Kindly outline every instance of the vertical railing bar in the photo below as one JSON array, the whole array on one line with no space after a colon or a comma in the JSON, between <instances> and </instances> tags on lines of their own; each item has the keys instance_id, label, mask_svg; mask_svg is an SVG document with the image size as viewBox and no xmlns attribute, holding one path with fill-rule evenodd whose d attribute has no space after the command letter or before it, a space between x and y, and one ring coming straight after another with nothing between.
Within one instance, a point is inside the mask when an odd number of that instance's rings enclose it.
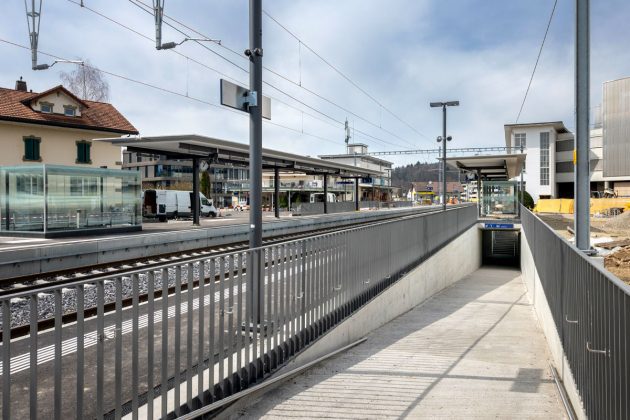
<instances>
[{"instance_id":1,"label":"vertical railing bar","mask_svg":"<svg viewBox=\"0 0 630 420\"><path fill-rule=\"evenodd\" d=\"M208 323L209 329L208 337L209 343L209 398L209 402L214 402L215 398L215 324L217 320L215 300L216 302L215 284L217 269L215 259L211 259L208 264L209 268L209 288L208 292L209 298L209 319Z\"/></svg>"},{"instance_id":2,"label":"vertical railing bar","mask_svg":"<svg viewBox=\"0 0 630 420\"><path fill-rule=\"evenodd\" d=\"M267 362L265 369L268 373L272 373L272 347L271 347L273 331L273 327L272 296L272 291L275 279L272 278L273 268L273 261L272 246L265 249L264 255L266 261L265 268L265 282L267 290L266 318L265 323L266 328L265 332L267 336L266 349L266 355L265 359Z\"/></svg>"},{"instance_id":3,"label":"vertical railing bar","mask_svg":"<svg viewBox=\"0 0 630 420\"><path fill-rule=\"evenodd\" d=\"M29 391L30 401L29 406L31 419L36 420L38 416L37 411L38 367L37 363L38 349L38 297L36 293L30 296L30 334L29 341L30 361L29 370L30 382ZM3 336L10 330L3 326ZM10 376L10 371L3 370L3 375ZM77 381L79 377L78 374L79 370L77 370ZM77 393L77 402L80 396Z\"/></svg>"},{"instance_id":4,"label":"vertical railing bar","mask_svg":"<svg viewBox=\"0 0 630 420\"><path fill-rule=\"evenodd\" d=\"M104 281L98 281L97 284L97 362L96 367L97 373L96 388L97 408L96 412L97 418L102 419L104 415L103 409L104 401L104 343L105 339L104 334Z\"/></svg>"},{"instance_id":5,"label":"vertical railing bar","mask_svg":"<svg viewBox=\"0 0 630 420\"><path fill-rule=\"evenodd\" d=\"M175 269L175 326L174 349L174 396L175 394L174 403L174 411L177 416L180 416L181 400L180 384L181 372L181 306L182 304L181 299L182 291L181 266L177 265Z\"/></svg>"},{"instance_id":6,"label":"vertical railing bar","mask_svg":"<svg viewBox=\"0 0 630 420\"><path fill-rule=\"evenodd\" d=\"M139 274L135 274L131 276L132 286L132 367L132 416L133 420L138 420L138 415L139 401L138 397L139 391L139 315ZM152 367L148 367L148 369L152 369Z\"/></svg>"},{"instance_id":7,"label":"vertical railing bar","mask_svg":"<svg viewBox=\"0 0 630 420\"><path fill-rule=\"evenodd\" d=\"M266 277L267 273L265 261L265 249L260 249L256 251L258 254L258 259L260 266L260 274L257 294L259 307L259 343L258 341L259 349L259 360L260 372L258 372L258 378L264 378L266 366L265 340L267 331L265 305L265 293Z\"/></svg>"},{"instance_id":8,"label":"vertical railing bar","mask_svg":"<svg viewBox=\"0 0 630 420\"><path fill-rule=\"evenodd\" d=\"M228 310L228 326L227 345L228 349L227 353L228 357L227 364L228 371L227 378L229 382L229 390L230 394L234 392L234 387L235 387L233 375L233 366L234 346L233 339L235 339L234 328L233 321L234 323L234 296L235 278L234 269L235 271L234 262L234 254L227 256L228 260L229 279L228 283L229 287Z\"/></svg>"},{"instance_id":9,"label":"vertical railing bar","mask_svg":"<svg viewBox=\"0 0 630 420\"><path fill-rule=\"evenodd\" d=\"M154 271L149 271L147 274L147 418L152 419L154 415L153 401L155 397L154 392L154 351L155 331L154 306L155 292L154 287L155 275Z\"/></svg>"},{"instance_id":10,"label":"vertical railing bar","mask_svg":"<svg viewBox=\"0 0 630 420\"><path fill-rule=\"evenodd\" d=\"M260 261L256 251L252 251L250 252L252 264L248 266L248 272L250 272L249 281L251 288L252 314L252 321L250 325L252 337L252 355L251 360L253 372L252 380L256 382L259 375L258 352L258 328L260 327L259 296L259 286L257 280L259 272L255 274L255 271L259 269L259 265Z\"/></svg>"},{"instance_id":11,"label":"vertical railing bar","mask_svg":"<svg viewBox=\"0 0 630 420\"><path fill-rule=\"evenodd\" d=\"M204 324L206 311L205 300L205 264L203 260L198 263L198 300L199 304L198 317L198 333L197 376L197 397L200 406L203 406L205 402L204 395L204 353L204 345L205 341L204 336ZM212 365L209 361L208 368L212 368Z\"/></svg>"},{"instance_id":12,"label":"vertical railing bar","mask_svg":"<svg viewBox=\"0 0 630 420\"><path fill-rule=\"evenodd\" d=\"M2 336L3 386L2 392L3 396L3 404L2 411L4 419L11 419L11 336L10 332L11 326L11 309L10 300L6 299L2 301L2 310L3 332Z\"/></svg>"},{"instance_id":13,"label":"vertical railing bar","mask_svg":"<svg viewBox=\"0 0 630 420\"><path fill-rule=\"evenodd\" d=\"M278 252L280 260L280 285L279 283L280 290L279 294L280 298L280 313L281 317L279 325L279 332L281 352L283 364L288 358L287 349L286 345L288 336L287 331L288 326L287 324L286 309L287 297L288 291L285 291L286 273L287 266L286 255L286 245L278 245Z\"/></svg>"},{"instance_id":14,"label":"vertical railing bar","mask_svg":"<svg viewBox=\"0 0 630 420\"><path fill-rule=\"evenodd\" d=\"M250 330L253 326L252 318L253 307L252 309L253 302L252 297L253 293L252 276L252 259L251 251L244 253L245 257L246 268L245 277L246 282L245 311L245 321L242 327L244 330L244 338L246 341L244 345L245 351L244 365L246 372L245 385L248 386L252 375L252 369L250 355L250 347L252 342L250 335L251 331Z\"/></svg>"},{"instance_id":15,"label":"vertical railing bar","mask_svg":"<svg viewBox=\"0 0 630 420\"><path fill-rule=\"evenodd\" d=\"M238 390L242 390L243 374L243 366L242 353L244 345L245 346L249 344L244 342L246 336L243 332L243 303L244 299L243 294L243 281L245 280L244 271L245 267L244 266L244 253L238 253L237 272L237 306L238 308L236 324L237 343L236 350L237 354L236 369L238 382L236 389Z\"/></svg>"},{"instance_id":16,"label":"vertical railing bar","mask_svg":"<svg viewBox=\"0 0 630 420\"><path fill-rule=\"evenodd\" d=\"M115 404L115 418L118 419L122 418L121 410L122 412L122 277L117 277L115 281L115 329L114 333L115 337Z\"/></svg>"},{"instance_id":17,"label":"vertical railing bar","mask_svg":"<svg viewBox=\"0 0 630 420\"><path fill-rule=\"evenodd\" d=\"M224 344L225 318L225 259L222 257L218 257L219 271L219 322L218 326L219 330L219 373L218 384L220 385L221 393L221 398L225 397L226 391L224 382L225 378L224 370L225 366L225 359L227 355Z\"/></svg>"},{"instance_id":18,"label":"vertical railing bar","mask_svg":"<svg viewBox=\"0 0 630 420\"><path fill-rule=\"evenodd\" d=\"M61 418L62 402L62 345L62 289L60 288L54 291L55 310L54 353L55 357L54 368L54 418L57 420Z\"/></svg>"},{"instance_id":19,"label":"vertical railing bar","mask_svg":"<svg viewBox=\"0 0 630 420\"><path fill-rule=\"evenodd\" d=\"M168 314L168 300L169 278L169 270L164 268L161 275L162 285L162 315L161 324L162 330L161 337L162 341L161 368L161 382L160 386L161 394L161 418L166 419L168 412L168 381L169 377L168 372L168 362L169 358L168 343L168 325L169 321Z\"/></svg>"},{"instance_id":20,"label":"vertical railing bar","mask_svg":"<svg viewBox=\"0 0 630 420\"><path fill-rule=\"evenodd\" d=\"M193 300L194 296L194 276L193 263L187 263L187 286L186 290L187 298L187 328L186 337L187 341L186 350L187 359L186 366L186 402L188 410L193 410L193 390L193 371L192 367L193 357L193 336L194 314ZM202 302L199 302L199 312L202 308Z\"/></svg>"},{"instance_id":21,"label":"vertical railing bar","mask_svg":"<svg viewBox=\"0 0 630 420\"><path fill-rule=\"evenodd\" d=\"M84 395L84 363L84 331L85 289L85 285L76 285L77 308L76 317L77 345L76 368L77 375L76 390L76 414L78 418L83 417Z\"/></svg>"}]
</instances>

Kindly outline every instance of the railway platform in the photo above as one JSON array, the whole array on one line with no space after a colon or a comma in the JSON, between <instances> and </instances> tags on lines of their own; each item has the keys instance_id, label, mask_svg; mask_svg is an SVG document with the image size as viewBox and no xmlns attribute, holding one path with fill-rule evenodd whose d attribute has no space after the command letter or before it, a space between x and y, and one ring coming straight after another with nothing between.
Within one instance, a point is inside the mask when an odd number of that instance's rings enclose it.
<instances>
[{"instance_id":1,"label":"railway platform","mask_svg":"<svg viewBox=\"0 0 630 420\"><path fill-rule=\"evenodd\" d=\"M450 287L368 335L366 341L320 364L281 386L261 396L230 416L236 418L500 418L558 419L566 417L549 365L551 357L543 334L537 322L519 270L495 267L483 267Z\"/></svg>"}]
</instances>

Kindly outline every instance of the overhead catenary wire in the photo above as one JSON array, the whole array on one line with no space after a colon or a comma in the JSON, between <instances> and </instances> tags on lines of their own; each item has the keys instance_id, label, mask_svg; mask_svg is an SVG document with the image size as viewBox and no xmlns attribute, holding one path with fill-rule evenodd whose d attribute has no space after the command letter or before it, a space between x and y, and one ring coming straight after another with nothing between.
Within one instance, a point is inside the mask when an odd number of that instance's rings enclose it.
<instances>
[{"instance_id":1,"label":"overhead catenary wire","mask_svg":"<svg viewBox=\"0 0 630 420\"><path fill-rule=\"evenodd\" d=\"M98 71L110 76L156 90L216 108L221 110L230 112L241 117L246 117L246 114L234 109L220 105L198 97L188 95L154 84L123 75L98 67L92 65L84 64L84 66ZM292 131L300 133L310 137L316 138L340 145L343 141L336 141L305 131L304 132L285 125L265 120L262 121L268 124ZM29 46L24 45L0 38L0 42L27 50L31 50ZM45 56L59 60L67 60L67 59L57 55L39 50L38 53Z\"/></svg>"},{"instance_id":2,"label":"overhead catenary wire","mask_svg":"<svg viewBox=\"0 0 630 420\"><path fill-rule=\"evenodd\" d=\"M333 70L376 104L402 123L408 127L417 134L428 140L430 139L418 130L412 125L400 117L390 109L384 105L377 99L359 85L352 79L340 70L340 69L325 58L306 43L292 31L290 30L277 19L264 9L263 14L294 38L299 41L302 45Z\"/></svg>"},{"instance_id":3,"label":"overhead catenary wire","mask_svg":"<svg viewBox=\"0 0 630 420\"><path fill-rule=\"evenodd\" d=\"M514 123L518 123L521 115L531 87L541 56L548 34L558 3L558 0L555 0L546 28L538 53L536 61L522 102L516 119Z\"/></svg>"},{"instance_id":4,"label":"overhead catenary wire","mask_svg":"<svg viewBox=\"0 0 630 420\"><path fill-rule=\"evenodd\" d=\"M382 127L381 123L377 124L355 112L320 94L304 86L301 80L297 82L276 71L266 66L262 66L264 70L301 89L323 101L355 117L395 138L415 147L414 143ZM207 35L172 17L165 13L163 23L170 27L184 36L189 38L190 34L183 31L167 21L167 19L203 38L208 38ZM198 41L195 41L198 45L207 50L244 72L249 73L248 69L233 62L217 52L212 48ZM289 97L293 100L309 108L318 112L315 108L309 105L278 87L268 81L264 80L263 83L269 87ZM149 14L154 13L152 7L141 0L128 0L133 4L142 10ZM242 54L222 43L215 48L222 48L236 55L241 58L246 59ZM392 145L401 145L379 139L379 141ZM379 106L385 109L379 102ZM312 49L306 46L310 51ZM420 133L423 137L427 137Z\"/></svg>"}]
</instances>

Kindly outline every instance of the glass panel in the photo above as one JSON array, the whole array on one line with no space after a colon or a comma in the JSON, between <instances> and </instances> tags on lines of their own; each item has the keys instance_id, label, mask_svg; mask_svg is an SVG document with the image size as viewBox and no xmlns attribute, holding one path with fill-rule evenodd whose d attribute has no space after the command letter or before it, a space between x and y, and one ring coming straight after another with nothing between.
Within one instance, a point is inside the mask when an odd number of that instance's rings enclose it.
<instances>
[{"instance_id":1,"label":"glass panel","mask_svg":"<svg viewBox=\"0 0 630 420\"><path fill-rule=\"evenodd\" d=\"M516 182L510 181L484 181L482 184L482 214L487 216L496 215L515 215L517 212L517 189Z\"/></svg>"},{"instance_id":2,"label":"glass panel","mask_svg":"<svg viewBox=\"0 0 630 420\"><path fill-rule=\"evenodd\" d=\"M24 166L11 168L9 167L1 168L1 188L2 204L0 210L0 231L23 231L44 232L44 193L43 170L42 166Z\"/></svg>"}]
</instances>

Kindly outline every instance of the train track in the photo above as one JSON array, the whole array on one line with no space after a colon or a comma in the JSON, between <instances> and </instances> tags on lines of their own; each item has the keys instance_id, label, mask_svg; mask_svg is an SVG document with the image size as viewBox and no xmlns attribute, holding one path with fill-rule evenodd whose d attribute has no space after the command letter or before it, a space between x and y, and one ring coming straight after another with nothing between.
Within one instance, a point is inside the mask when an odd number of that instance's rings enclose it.
<instances>
[{"instance_id":1,"label":"train track","mask_svg":"<svg viewBox=\"0 0 630 420\"><path fill-rule=\"evenodd\" d=\"M35 294L41 289L77 282L101 279L105 276L117 277L131 275L139 270L159 269L168 264L180 264L206 257L214 258L248 249L248 242L235 242L235 243L211 248L188 251L184 253L163 254L150 258L129 260L101 266L94 266L87 270L73 270L48 273L44 276L38 275L10 279L0 286L0 296L5 296L17 292L29 291ZM279 244L295 240L349 229L361 226L367 226L383 222L419 216L415 215L407 215L381 220L361 222L336 228L315 229L310 231L267 238L262 241L264 246ZM27 324L11 328L11 339L30 334L30 326ZM55 324L54 318L48 318L38 321L38 331L54 328ZM62 323L67 324L77 320L77 312L67 312L62 317ZM96 315L96 307L84 308L84 319ZM106 313L115 310L115 302L104 303L104 309ZM219 281L219 274L205 276L204 282ZM122 308L132 306L133 298L123 298ZM164 289L154 290L154 298L161 298ZM139 296L139 302L148 301L148 294L144 293ZM171 286L166 290L169 295L175 292L175 287ZM182 291L189 289L188 283L181 283ZM199 285L199 280L195 280L192 284L193 288ZM432 211L419 213L423 215Z\"/></svg>"}]
</instances>

